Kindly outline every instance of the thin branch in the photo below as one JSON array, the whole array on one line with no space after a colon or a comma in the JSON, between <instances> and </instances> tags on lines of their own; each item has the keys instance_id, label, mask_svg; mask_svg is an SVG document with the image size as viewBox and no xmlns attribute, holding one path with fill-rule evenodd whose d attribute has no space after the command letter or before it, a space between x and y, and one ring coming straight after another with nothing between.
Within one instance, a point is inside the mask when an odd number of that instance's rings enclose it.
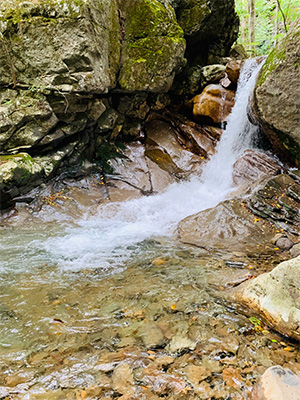
<instances>
[{"instance_id":1,"label":"thin branch","mask_svg":"<svg viewBox=\"0 0 300 400\"><path fill-rule=\"evenodd\" d=\"M288 31L286 20L286 17L283 11L279 0L276 0L278 8L282 16L284 25L285 32L287 33Z\"/></svg>"}]
</instances>

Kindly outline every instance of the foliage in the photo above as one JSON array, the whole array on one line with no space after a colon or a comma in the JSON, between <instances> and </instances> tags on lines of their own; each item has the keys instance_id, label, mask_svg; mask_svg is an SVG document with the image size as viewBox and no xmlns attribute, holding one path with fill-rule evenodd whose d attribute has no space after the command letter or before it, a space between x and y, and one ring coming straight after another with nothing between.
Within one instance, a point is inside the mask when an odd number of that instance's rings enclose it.
<instances>
[{"instance_id":1,"label":"foliage","mask_svg":"<svg viewBox=\"0 0 300 400\"><path fill-rule=\"evenodd\" d=\"M109 174L113 173L113 169L111 165L111 160L118 158L125 158L124 154L121 152L125 150L125 148L124 144L118 141L114 142L104 141L98 149L97 154L97 162L102 172L105 173Z\"/></svg>"},{"instance_id":2,"label":"foliage","mask_svg":"<svg viewBox=\"0 0 300 400\"><path fill-rule=\"evenodd\" d=\"M247 0L236 0L236 9L242 24L245 20L244 35L240 32L238 42L243 44L248 51L251 45L255 45L255 55L267 54L270 50L276 44L278 39L286 33L290 26L300 14L300 0L255 0L255 7L256 11L255 22L255 43L249 43L249 16L247 4Z\"/></svg>"}]
</instances>

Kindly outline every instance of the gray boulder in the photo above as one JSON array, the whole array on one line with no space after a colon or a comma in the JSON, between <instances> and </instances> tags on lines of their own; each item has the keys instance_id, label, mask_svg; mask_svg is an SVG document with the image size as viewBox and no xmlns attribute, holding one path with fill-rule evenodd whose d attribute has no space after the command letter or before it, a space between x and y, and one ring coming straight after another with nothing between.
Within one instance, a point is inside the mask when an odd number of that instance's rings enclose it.
<instances>
[{"instance_id":1,"label":"gray boulder","mask_svg":"<svg viewBox=\"0 0 300 400\"><path fill-rule=\"evenodd\" d=\"M280 158L287 160L294 164L299 165L300 161L300 82L299 78L300 68L299 60L300 44L300 19L297 19L286 36L270 54L267 59L263 68L255 89L254 110L256 117L262 125L264 131L269 138L275 150Z\"/></svg>"}]
</instances>

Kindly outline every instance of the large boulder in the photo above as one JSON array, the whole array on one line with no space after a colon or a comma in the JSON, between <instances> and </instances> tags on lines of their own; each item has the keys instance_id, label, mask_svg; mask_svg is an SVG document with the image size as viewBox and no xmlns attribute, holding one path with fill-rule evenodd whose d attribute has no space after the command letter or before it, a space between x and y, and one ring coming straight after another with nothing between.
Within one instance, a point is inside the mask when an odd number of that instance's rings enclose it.
<instances>
[{"instance_id":1,"label":"large boulder","mask_svg":"<svg viewBox=\"0 0 300 400\"><path fill-rule=\"evenodd\" d=\"M250 400L282 400L283 398L286 400L300 400L300 378L290 370L277 365L267 369L256 384L253 389L250 396Z\"/></svg>"},{"instance_id":2,"label":"large boulder","mask_svg":"<svg viewBox=\"0 0 300 400\"><path fill-rule=\"evenodd\" d=\"M0 85L21 84L36 88L49 88L67 92L85 92L104 93L117 86L118 77L121 88L129 91L144 90L155 92L167 91L172 84L175 73L184 63L185 42L182 29L177 23L174 9L155 0L111 0L59 0L42 2L31 0L24 2L13 0L3 0L0 6L0 28L2 49L0 57Z\"/></svg>"},{"instance_id":3,"label":"large boulder","mask_svg":"<svg viewBox=\"0 0 300 400\"><path fill-rule=\"evenodd\" d=\"M276 229L271 226L265 226L264 221L257 218L249 213L240 199L223 201L215 207L208 209L187 217L180 222L177 229L178 238L181 242L210 250L212 249L237 251L240 252L246 252L265 253L271 239L275 235Z\"/></svg>"},{"instance_id":4,"label":"large boulder","mask_svg":"<svg viewBox=\"0 0 300 400\"><path fill-rule=\"evenodd\" d=\"M185 41L183 35L183 30L177 23L174 9L170 7L165 6L156 0L123 0L119 2L122 13L124 33L122 39L123 43L121 61L121 67L119 77L119 84L121 88L130 91L134 91L167 92L172 85L175 74L184 64Z\"/></svg>"},{"instance_id":5,"label":"large boulder","mask_svg":"<svg viewBox=\"0 0 300 400\"><path fill-rule=\"evenodd\" d=\"M288 236L291 246L299 242L300 234L300 223L299 198L300 188L298 176L295 172L292 177L284 173L270 179L268 177L258 184L254 184L249 188L253 191L248 198L236 198L219 203L216 207L199 212L180 221L177 230L178 238L184 243L190 244L208 249L213 249L261 253L276 252L279 246L277 240L284 236L283 231ZM281 232L280 236L276 238L277 232ZM274 173L273 167L269 172Z\"/></svg>"},{"instance_id":6,"label":"large boulder","mask_svg":"<svg viewBox=\"0 0 300 400\"><path fill-rule=\"evenodd\" d=\"M33 88L51 88L66 92L91 92L104 93L116 85L116 77L119 69L120 53L120 37L117 6L115 1L105 0L79 0L32 1L20 2L16 0L2 0L0 7L0 30L1 34L0 71L0 85L17 84L26 85Z\"/></svg>"},{"instance_id":7,"label":"large boulder","mask_svg":"<svg viewBox=\"0 0 300 400\"><path fill-rule=\"evenodd\" d=\"M297 19L286 36L270 54L267 59L263 68L255 89L254 108L255 115L262 125L263 129L269 138L278 156L299 166L300 160L300 85L299 75L300 71L299 57L300 47L300 19Z\"/></svg>"},{"instance_id":8,"label":"large boulder","mask_svg":"<svg viewBox=\"0 0 300 400\"><path fill-rule=\"evenodd\" d=\"M281 263L269 273L265 273L250 281L245 282L231 292L230 299L245 307L245 312L252 315L256 313L262 317L266 323L282 334L287 335L297 340L300 340L300 256L295 258Z\"/></svg>"}]
</instances>

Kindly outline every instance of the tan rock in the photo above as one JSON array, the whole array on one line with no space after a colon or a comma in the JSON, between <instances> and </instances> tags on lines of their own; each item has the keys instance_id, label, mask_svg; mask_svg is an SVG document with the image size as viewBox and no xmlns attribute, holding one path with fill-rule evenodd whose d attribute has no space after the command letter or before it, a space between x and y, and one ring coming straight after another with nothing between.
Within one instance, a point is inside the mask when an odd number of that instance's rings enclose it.
<instances>
[{"instance_id":1,"label":"tan rock","mask_svg":"<svg viewBox=\"0 0 300 400\"><path fill-rule=\"evenodd\" d=\"M150 322L146 323L144 323L138 331L137 335L142 338L142 339L144 343L147 348L154 348L159 347L163 345L165 340L164 335L162 331L158 326L157 324Z\"/></svg>"},{"instance_id":2,"label":"tan rock","mask_svg":"<svg viewBox=\"0 0 300 400\"><path fill-rule=\"evenodd\" d=\"M251 394L250 400L300 400L300 378L291 371L280 366L274 366L267 369L258 382L255 386Z\"/></svg>"},{"instance_id":3,"label":"tan rock","mask_svg":"<svg viewBox=\"0 0 300 400\"><path fill-rule=\"evenodd\" d=\"M211 376L211 371L207 368L203 366L192 365L188 365L184 370L184 374L185 373L188 380L188 381L194 385L198 385L198 384L209 376Z\"/></svg>"},{"instance_id":4,"label":"tan rock","mask_svg":"<svg viewBox=\"0 0 300 400\"><path fill-rule=\"evenodd\" d=\"M134 384L133 375L131 370L128 364L124 363L121 363L114 371L112 377L112 385L114 390L119 393L123 395L134 395Z\"/></svg>"},{"instance_id":5,"label":"tan rock","mask_svg":"<svg viewBox=\"0 0 300 400\"><path fill-rule=\"evenodd\" d=\"M232 109L234 102L235 92L227 89L220 85L213 84L207 86L200 95L195 96L192 100L193 104L193 115L195 120L201 122L210 121L214 123L218 123L225 122Z\"/></svg>"},{"instance_id":6,"label":"tan rock","mask_svg":"<svg viewBox=\"0 0 300 400\"><path fill-rule=\"evenodd\" d=\"M300 243L299 243L295 245L291 248L290 253L293 258L298 257L296 256L300 256Z\"/></svg>"},{"instance_id":7,"label":"tan rock","mask_svg":"<svg viewBox=\"0 0 300 400\"><path fill-rule=\"evenodd\" d=\"M269 273L262 274L256 278L242 284L238 287L232 290L229 296L231 300L235 301L245 307L245 313L260 315L265 322L283 335L287 335L297 340L300 340L300 256L295 258L281 263Z\"/></svg>"},{"instance_id":8,"label":"tan rock","mask_svg":"<svg viewBox=\"0 0 300 400\"><path fill-rule=\"evenodd\" d=\"M237 85L237 84L239 77L241 68L243 64L244 63L240 60L233 60L228 63L227 63L225 71L226 72L228 77L233 84Z\"/></svg>"}]
</instances>

